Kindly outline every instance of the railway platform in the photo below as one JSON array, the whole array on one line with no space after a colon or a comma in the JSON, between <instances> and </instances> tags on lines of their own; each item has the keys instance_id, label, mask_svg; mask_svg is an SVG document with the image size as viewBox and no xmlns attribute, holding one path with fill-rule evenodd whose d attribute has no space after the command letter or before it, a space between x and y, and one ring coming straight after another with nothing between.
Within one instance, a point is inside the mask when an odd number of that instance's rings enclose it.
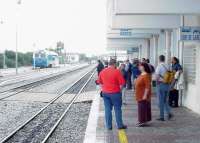
<instances>
[{"instance_id":1,"label":"railway platform","mask_svg":"<svg viewBox=\"0 0 200 143\"><path fill-rule=\"evenodd\" d=\"M173 109L174 118L169 121L162 122L155 120L159 117L159 113L156 99L155 95L152 99L152 120L147 127L136 127L137 119L137 105L131 89L127 93L127 105L123 105L123 117L124 123L129 127L126 131L129 143L200 143L200 116L185 108L184 107L174 108ZM96 92L96 95L91 109L85 136L84 143L119 143L118 136L118 131L115 124L115 118L113 121L113 131L107 131L104 124L104 108L103 101L98 94L100 92Z\"/></svg>"}]
</instances>

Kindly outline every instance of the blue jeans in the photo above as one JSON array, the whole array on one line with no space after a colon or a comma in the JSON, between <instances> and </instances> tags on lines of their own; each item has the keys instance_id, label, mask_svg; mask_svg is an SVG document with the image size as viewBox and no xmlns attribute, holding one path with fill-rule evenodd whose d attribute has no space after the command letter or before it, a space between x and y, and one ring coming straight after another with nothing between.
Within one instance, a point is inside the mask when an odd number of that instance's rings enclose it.
<instances>
[{"instance_id":1,"label":"blue jeans","mask_svg":"<svg viewBox=\"0 0 200 143\"><path fill-rule=\"evenodd\" d=\"M122 103L122 94L120 93L112 93L114 94L103 93L104 104L105 108L105 118L107 130L108 129L112 128L112 109L114 105L115 116L118 128L119 128L123 127L122 114L122 109L121 111Z\"/></svg>"},{"instance_id":2,"label":"blue jeans","mask_svg":"<svg viewBox=\"0 0 200 143\"><path fill-rule=\"evenodd\" d=\"M171 109L168 102L168 95L169 85L167 84L161 83L157 85L157 92L159 93L157 93L159 101L160 114L160 118L164 118L164 109L168 115L170 114L171 110Z\"/></svg>"}]
</instances>

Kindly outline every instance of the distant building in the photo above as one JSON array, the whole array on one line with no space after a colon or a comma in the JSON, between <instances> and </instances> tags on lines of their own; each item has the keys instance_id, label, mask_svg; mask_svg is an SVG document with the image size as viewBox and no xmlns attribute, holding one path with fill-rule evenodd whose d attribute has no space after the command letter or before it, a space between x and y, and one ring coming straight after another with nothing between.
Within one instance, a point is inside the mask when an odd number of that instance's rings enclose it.
<instances>
[{"instance_id":1,"label":"distant building","mask_svg":"<svg viewBox=\"0 0 200 143\"><path fill-rule=\"evenodd\" d=\"M66 63L76 63L80 62L80 54L76 53L66 53Z\"/></svg>"},{"instance_id":2,"label":"distant building","mask_svg":"<svg viewBox=\"0 0 200 143\"><path fill-rule=\"evenodd\" d=\"M138 53L127 54L127 52L125 51L121 52L111 53L105 54L100 56L102 60L108 61L109 59L114 58L115 58L119 61L126 61L127 59L131 60L135 58L138 58Z\"/></svg>"}]
</instances>

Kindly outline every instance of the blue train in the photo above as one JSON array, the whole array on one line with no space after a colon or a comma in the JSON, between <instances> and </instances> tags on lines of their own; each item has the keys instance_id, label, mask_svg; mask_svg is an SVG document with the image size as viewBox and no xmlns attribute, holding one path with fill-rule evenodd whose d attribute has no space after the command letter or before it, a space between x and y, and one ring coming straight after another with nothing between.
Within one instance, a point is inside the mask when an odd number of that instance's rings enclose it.
<instances>
[{"instance_id":1,"label":"blue train","mask_svg":"<svg viewBox=\"0 0 200 143\"><path fill-rule=\"evenodd\" d=\"M57 53L50 51L44 50L40 50L36 52L33 55L33 67L40 68L50 68L59 66L59 57Z\"/></svg>"}]
</instances>

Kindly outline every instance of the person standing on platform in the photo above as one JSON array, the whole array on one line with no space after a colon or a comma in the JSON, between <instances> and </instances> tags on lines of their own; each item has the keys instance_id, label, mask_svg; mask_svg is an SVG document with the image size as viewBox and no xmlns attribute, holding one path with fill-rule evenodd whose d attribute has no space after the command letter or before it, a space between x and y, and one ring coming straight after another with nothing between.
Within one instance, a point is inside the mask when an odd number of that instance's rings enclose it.
<instances>
[{"instance_id":1,"label":"person standing on platform","mask_svg":"<svg viewBox=\"0 0 200 143\"><path fill-rule=\"evenodd\" d=\"M146 59L144 57L143 59L142 57L141 62L146 63Z\"/></svg>"},{"instance_id":2,"label":"person standing on platform","mask_svg":"<svg viewBox=\"0 0 200 143\"><path fill-rule=\"evenodd\" d=\"M119 69L116 69L116 61L115 59L111 59L109 63L109 67L104 69L105 70L101 71L98 79L97 82L101 85L102 89L102 93L104 102L105 110L105 116L106 126L108 130L112 130L112 109L114 105L115 116L118 128L119 129L126 129L127 127L127 126L123 124L122 115L122 108L121 110L122 104L122 95L121 90L124 85L125 85L125 81Z\"/></svg>"},{"instance_id":3,"label":"person standing on platform","mask_svg":"<svg viewBox=\"0 0 200 143\"><path fill-rule=\"evenodd\" d=\"M151 64L149 59L146 59L146 63L148 64L151 71L151 74L155 73L155 69L153 65Z\"/></svg>"},{"instance_id":4,"label":"person standing on platform","mask_svg":"<svg viewBox=\"0 0 200 143\"><path fill-rule=\"evenodd\" d=\"M169 105L172 107L178 107L179 94L179 90L183 89L179 87L184 84L181 82L180 81L183 71L182 67L179 62L179 59L175 57L173 57L172 60L172 70L174 73L175 74L174 79L170 86L169 99Z\"/></svg>"},{"instance_id":5,"label":"person standing on platform","mask_svg":"<svg viewBox=\"0 0 200 143\"><path fill-rule=\"evenodd\" d=\"M139 60L138 59L134 59L132 69L133 83L141 73L139 69Z\"/></svg>"},{"instance_id":6,"label":"person standing on platform","mask_svg":"<svg viewBox=\"0 0 200 143\"><path fill-rule=\"evenodd\" d=\"M128 89L132 89L132 83L131 79L132 73L132 66L130 62L129 63L129 59L128 61L127 59L125 68L127 75L127 77L126 82L127 80L126 87Z\"/></svg>"},{"instance_id":7,"label":"person standing on platform","mask_svg":"<svg viewBox=\"0 0 200 143\"><path fill-rule=\"evenodd\" d=\"M166 73L170 70L170 67L166 64L165 63L165 57L166 56L163 55L159 56L159 65L157 66L155 74L156 74L157 88L157 92L159 93L157 93L159 101L160 114L160 118L156 119L160 121L165 121L164 116L164 110L166 110L168 117L168 119L171 119L173 116L171 112L171 109L168 102L169 95L168 94L170 85L164 82L164 77Z\"/></svg>"},{"instance_id":8,"label":"person standing on platform","mask_svg":"<svg viewBox=\"0 0 200 143\"><path fill-rule=\"evenodd\" d=\"M141 75L136 79L135 86L135 94L136 100L138 104L138 123L136 125L137 127L141 127L145 126L147 122L151 121L152 117L151 116L151 75L151 71L147 63L140 63L139 68L140 72L141 70Z\"/></svg>"},{"instance_id":9,"label":"person standing on platform","mask_svg":"<svg viewBox=\"0 0 200 143\"><path fill-rule=\"evenodd\" d=\"M125 65L126 64L122 63L119 68L119 69L121 72L125 80L126 83L127 75L125 69ZM122 96L123 104L126 105L126 86L125 84L122 88Z\"/></svg>"},{"instance_id":10,"label":"person standing on platform","mask_svg":"<svg viewBox=\"0 0 200 143\"><path fill-rule=\"evenodd\" d=\"M104 64L105 64L104 68L107 68L108 66L108 61L105 61Z\"/></svg>"},{"instance_id":11,"label":"person standing on platform","mask_svg":"<svg viewBox=\"0 0 200 143\"><path fill-rule=\"evenodd\" d=\"M104 67L103 63L99 60L98 61L97 70L98 76L99 74L104 68Z\"/></svg>"}]
</instances>

